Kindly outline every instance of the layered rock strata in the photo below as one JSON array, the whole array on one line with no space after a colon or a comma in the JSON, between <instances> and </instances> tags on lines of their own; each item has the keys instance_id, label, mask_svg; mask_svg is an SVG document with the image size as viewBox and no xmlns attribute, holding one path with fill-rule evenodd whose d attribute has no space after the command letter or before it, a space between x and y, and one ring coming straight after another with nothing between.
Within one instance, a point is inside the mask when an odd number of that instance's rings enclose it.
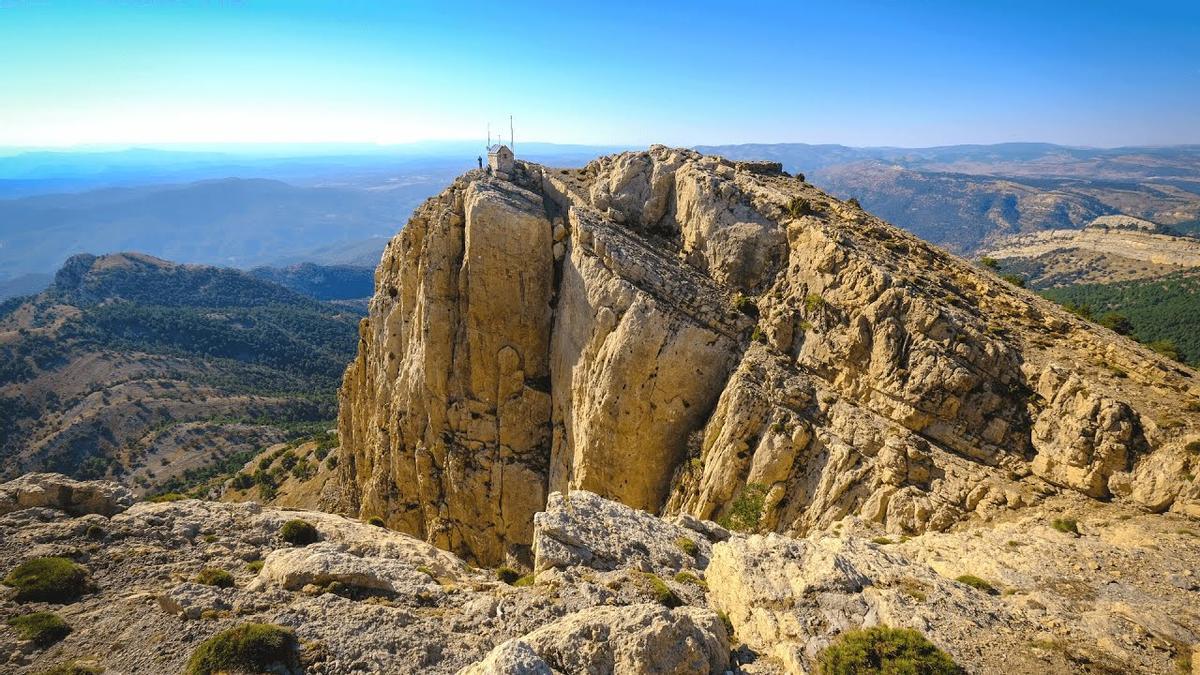
<instances>
[{"instance_id":1,"label":"layered rock strata","mask_svg":"<svg viewBox=\"0 0 1200 675\"><path fill-rule=\"evenodd\" d=\"M1083 320L820 191L768 163L738 162L655 146L648 151L604 157L578 170L556 170L518 161L508 181L471 171L421 207L384 253L356 361L349 367L341 393L339 489L329 506L355 515L383 517L390 525L481 562L532 564L533 517L553 491L587 490L649 512L725 521L759 504L752 528L800 536L854 514L895 533L917 533L1036 504L1061 490L1134 503L1151 510L1200 515L1200 456L1186 448L1200 437L1200 381L1195 372Z\"/></svg>"}]
</instances>

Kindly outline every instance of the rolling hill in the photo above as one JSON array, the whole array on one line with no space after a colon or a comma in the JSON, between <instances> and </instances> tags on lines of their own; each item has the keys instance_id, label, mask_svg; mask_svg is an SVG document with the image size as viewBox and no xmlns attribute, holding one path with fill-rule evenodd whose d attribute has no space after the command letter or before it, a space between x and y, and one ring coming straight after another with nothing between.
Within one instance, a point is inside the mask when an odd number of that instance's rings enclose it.
<instances>
[{"instance_id":1,"label":"rolling hill","mask_svg":"<svg viewBox=\"0 0 1200 675\"><path fill-rule=\"evenodd\" d=\"M30 470L54 470L82 477L108 476L150 491L166 490L240 462L272 443L324 430L335 414L335 390L340 375L355 346L359 313L318 301L237 270L177 264L141 254L125 253L101 256L81 255L69 259L48 289L35 297L12 299L0 305L0 451L6 476Z\"/></svg>"}]
</instances>

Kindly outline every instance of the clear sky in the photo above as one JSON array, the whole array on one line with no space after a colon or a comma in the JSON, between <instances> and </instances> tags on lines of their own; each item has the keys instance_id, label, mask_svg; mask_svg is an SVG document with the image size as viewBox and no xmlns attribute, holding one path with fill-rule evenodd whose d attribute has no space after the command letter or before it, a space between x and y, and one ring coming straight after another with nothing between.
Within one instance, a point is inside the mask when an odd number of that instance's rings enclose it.
<instances>
[{"instance_id":1,"label":"clear sky","mask_svg":"<svg viewBox=\"0 0 1200 675\"><path fill-rule=\"evenodd\" d=\"M640 0L636 2L424 2L372 0L0 0L0 145L145 144L184 142L398 142L479 137L488 121L504 125L510 112L517 119L518 139L599 144L794 142L913 146L1014 141L1043 141L1092 146L1200 143L1200 2L1014 0L782 2Z\"/></svg>"}]
</instances>

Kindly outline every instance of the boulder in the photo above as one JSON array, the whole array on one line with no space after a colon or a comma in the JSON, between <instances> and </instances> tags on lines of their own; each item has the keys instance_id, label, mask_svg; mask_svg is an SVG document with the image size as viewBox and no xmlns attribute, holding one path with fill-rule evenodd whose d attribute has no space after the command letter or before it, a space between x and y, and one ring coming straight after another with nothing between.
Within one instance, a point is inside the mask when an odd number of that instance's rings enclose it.
<instances>
[{"instance_id":1,"label":"boulder","mask_svg":"<svg viewBox=\"0 0 1200 675\"><path fill-rule=\"evenodd\" d=\"M577 490L565 495L557 492L551 494L545 511L534 516L534 571L541 572L549 569L582 566L602 571L633 567L662 574L672 574L684 568L702 569L707 566L712 544L701 532L683 527L584 490Z\"/></svg>"},{"instance_id":2,"label":"boulder","mask_svg":"<svg viewBox=\"0 0 1200 675\"><path fill-rule=\"evenodd\" d=\"M212 586L189 582L180 584L161 594L156 597L158 604L163 611L187 619L199 619L205 611L228 610L231 606L228 598L229 591Z\"/></svg>"},{"instance_id":3,"label":"boulder","mask_svg":"<svg viewBox=\"0 0 1200 675\"><path fill-rule=\"evenodd\" d=\"M527 643L520 639L514 639L503 643L492 650L485 659L459 671L459 675L553 675L554 671L549 666Z\"/></svg>"},{"instance_id":4,"label":"boulder","mask_svg":"<svg viewBox=\"0 0 1200 675\"><path fill-rule=\"evenodd\" d=\"M419 592L437 591L440 587L428 573L405 561L392 558L354 555L346 545L332 542L321 542L304 547L276 550L268 555L257 577L248 588L252 590L273 586L289 590L300 590L307 586L326 587L336 582L350 589L414 595Z\"/></svg>"},{"instance_id":5,"label":"boulder","mask_svg":"<svg viewBox=\"0 0 1200 675\"><path fill-rule=\"evenodd\" d=\"M464 671L470 673L543 673L542 665L562 673L585 673L589 675L624 674L674 674L725 673L729 664L729 638L720 617L713 611L692 607L669 609L657 604L639 604L620 607L595 607L577 612L498 647L482 662ZM510 664L516 656L524 660L516 662L531 670L482 670L486 664ZM523 645L540 659L541 665L531 659L529 653L517 645Z\"/></svg>"},{"instance_id":6,"label":"boulder","mask_svg":"<svg viewBox=\"0 0 1200 675\"><path fill-rule=\"evenodd\" d=\"M112 516L129 508L136 501L133 492L124 486L108 481L79 481L57 473L29 473L0 485L0 515L28 508L49 508L59 510L75 516L90 514Z\"/></svg>"}]
</instances>

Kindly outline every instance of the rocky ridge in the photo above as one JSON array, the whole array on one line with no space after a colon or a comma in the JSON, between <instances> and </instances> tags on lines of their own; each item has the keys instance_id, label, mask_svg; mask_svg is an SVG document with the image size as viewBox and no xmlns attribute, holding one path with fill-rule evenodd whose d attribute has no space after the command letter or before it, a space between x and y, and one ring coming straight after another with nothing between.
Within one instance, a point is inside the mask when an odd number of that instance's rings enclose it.
<instances>
[{"instance_id":1,"label":"rocky ridge","mask_svg":"<svg viewBox=\"0 0 1200 675\"><path fill-rule=\"evenodd\" d=\"M1165 276L1172 273L1200 268L1200 240L1163 233L1154 223L1133 218L1109 216L1098 218L1082 230L1050 230L1005 237L995 242L983 255L995 259L1007 269L1011 267L1030 271L1029 284L1038 288L1077 283L1108 283Z\"/></svg>"},{"instance_id":2,"label":"rocky ridge","mask_svg":"<svg viewBox=\"0 0 1200 675\"><path fill-rule=\"evenodd\" d=\"M1058 495L991 525L899 539L884 538L880 525L852 515L804 538L738 533L685 515L663 519L580 490L550 496L548 508L535 516L532 537L537 574L510 584L418 539L346 517L319 512L194 500L134 504L121 486L39 473L0 486L0 494L43 494L0 516L0 575L37 556L64 556L87 568L93 586L81 598L63 603L17 602L9 592L0 601L0 612L6 620L33 611L55 611L72 630L51 645L24 640L8 623L0 623L0 662L7 673L37 673L66 662L101 669L106 673L180 672L198 644L226 629L249 622L282 625L298 637L297 659L302 672L553 673L810 673L821 651L847 629L881 624L918 629L970 673L1175 672L1192 657L1200 632L1195 600L1200 584L1200 531L1185 516L1152 514L1120 504L1099 505L1079 495ZM319 540L302 546L280 538L281 525L296 518L314 524ZM232 575L228 585L203 584L203 570L221 569ZM1050 519L1071 517L1074 528L1052 528ZM964 583L970 573L985 583Z\"/></svg>"},{"instance_id":3,"label":"rocky ridge","mask_svg":"<svg viewBox=\"0 0 1200 675\"><path fill-rule=\"evenodd\" d=\"M962 523L997 519L1070 493L1158 512L1200 516L1197 455L1186 448L1200 437L1200 384L1194 372L1011 285L781 171L776 163L730 161L657 146L647 151L600 158L580 170L555 170L519 161L509 181L470 171L423 205L387 248L376 274L376 293L341 391L338 481L324 505L353 515L373 517L482 564L534 565L534 518L552 493L585 490L652 513L728 521L748 502L762 502L751 529L801 537L853 516L896 536L949 530Z\"/></svg>"}]
</instances>

